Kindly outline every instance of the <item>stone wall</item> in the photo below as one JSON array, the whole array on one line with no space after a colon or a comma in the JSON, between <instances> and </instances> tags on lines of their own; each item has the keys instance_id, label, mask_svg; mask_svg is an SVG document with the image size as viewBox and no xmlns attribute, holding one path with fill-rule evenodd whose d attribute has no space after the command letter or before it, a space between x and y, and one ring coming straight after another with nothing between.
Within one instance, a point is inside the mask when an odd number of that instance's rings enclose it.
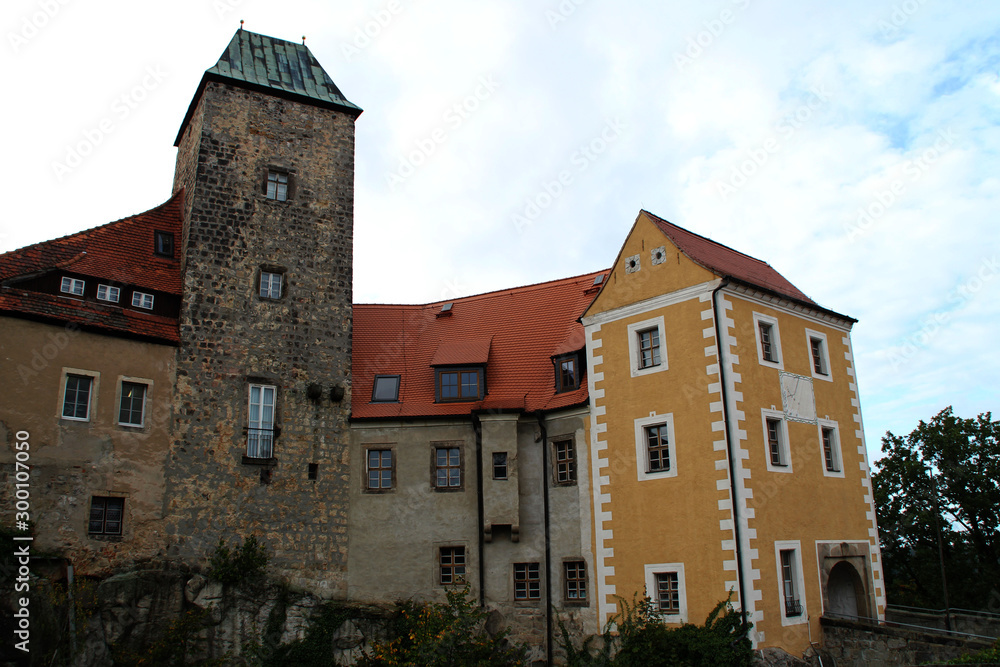
<instances>
[{"instance_id":1,"label":"stone wall","mask_svg":"<svg viewBox=\"0 0 1000 667\"><path fill-rule=\"evenodd\" d=\"M828 657L833 659L838 667L876 667L884 665L917 665L936 662L945 662L961 655L975 652L989 647L991 642L941 634L935 634L823 617L821 623L823 636L821 655L826 663Z\"/></svg>"},{"instance_id":2,"label":"stone wall","mask_svg":"<svg viewBox=\"0 0 1000 667\"><path fill-rule=\"evenodd\" d=\"M977 614L969 612L953 612L950 616L952 630L964 633L996 638L1000 636L1000 614ZM946 630L946 618L944 613L925 613L889 607L886 612L886 621L942 630Z\"/></svg>"}]
</instances>

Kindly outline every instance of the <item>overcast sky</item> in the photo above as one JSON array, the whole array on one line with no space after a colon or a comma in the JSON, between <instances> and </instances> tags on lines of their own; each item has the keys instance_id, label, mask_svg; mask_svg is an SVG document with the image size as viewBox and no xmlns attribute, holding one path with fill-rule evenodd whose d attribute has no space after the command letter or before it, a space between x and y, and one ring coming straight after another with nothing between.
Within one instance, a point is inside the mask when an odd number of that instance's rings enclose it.
<instances>
[{"instance_id":1,"label":"overcast sky","mask_svg":"<svg viewBox=\"0 0 1000 667\"><path fill-rule=\"evenodd\" d=\"M603 0L355 1L175 0L169 3L102 0L6 0L2 12L5 89L2 177L7 197L0 221L0 252L77 231L150 209L170 197L178 127L204 70L214 65L243 18L249 31L306 43L346 96L365 110L357 122L355 237L355 302L426 302L585 273L610 266L640 208L768 262L822 306L858 318L853 337L869 451L876 457L883 432L905 433L950 404L965 417L997 408L998 357L1000 142L1000 3L928 0L621 2Z\"/></svg>"}]
</instances>

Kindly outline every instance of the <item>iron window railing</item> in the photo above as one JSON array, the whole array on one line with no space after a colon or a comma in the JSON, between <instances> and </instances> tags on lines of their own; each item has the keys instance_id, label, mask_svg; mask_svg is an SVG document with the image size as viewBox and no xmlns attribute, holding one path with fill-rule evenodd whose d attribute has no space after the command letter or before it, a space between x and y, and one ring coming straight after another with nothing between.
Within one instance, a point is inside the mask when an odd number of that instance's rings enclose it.
<instances>
[{"instance_id":1,"label":"iron window railing","mask_svg":"<svg viewBox=\"0 0 1000 667\"><path fill-rule=\"evenodd\" d=\"M247 458L255 458L268 459L273 457L274 433L274 429L256 428L247 428Z\"/></svg>"}]
</instances>

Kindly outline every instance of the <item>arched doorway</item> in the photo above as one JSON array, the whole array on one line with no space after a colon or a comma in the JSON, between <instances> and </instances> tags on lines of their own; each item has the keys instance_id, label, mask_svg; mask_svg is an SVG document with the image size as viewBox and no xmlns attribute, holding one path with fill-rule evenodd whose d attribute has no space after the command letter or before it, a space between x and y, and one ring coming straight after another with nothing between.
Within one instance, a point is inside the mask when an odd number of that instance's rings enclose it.
<instances>
[{"instance_id":1,"label":"arched doorway","mask_svg":"<svg viewBox=\"0 0 1000 667\"><path fill-rule=\"evenodd\" d=\"M856 570L850 563L842 561L835 565L830 572L827 585L830 614L850 618L867 616L867 611L863 596L863 586L860 578Z\"/></svg>"}]
</instances>

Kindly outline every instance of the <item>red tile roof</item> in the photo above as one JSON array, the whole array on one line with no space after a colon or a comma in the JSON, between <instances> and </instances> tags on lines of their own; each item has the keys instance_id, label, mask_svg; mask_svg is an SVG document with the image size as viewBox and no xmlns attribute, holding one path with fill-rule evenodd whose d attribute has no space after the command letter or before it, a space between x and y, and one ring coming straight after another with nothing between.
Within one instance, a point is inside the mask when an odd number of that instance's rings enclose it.
<instances>
[{"instance_id":1,"label":"red tile roof","mask_svg":"<svg viewBox=\"0 0 1000 667\"><path fill-rule=\"evenodd\" d=\"M815 302L799 290L767 263L677 226L647 211L642 211L687 256L704 267L716 273L734 278L742 282L762 288L810 305L817 306Z\"/></svg>"},{"instance_id":2,"label":"red tile roof","mask_svg":"<svg viewBox=\"0 0 1000 667\"><path fill-rule=\"evenodd\" d=\"M174 234L175 256L179 251L181 238L183 189L163 204L149 211L71 235L0 254L0 310L31 318L69 322L114 332L178 342L177 319L72 298L20 289L18 279L37 276L56 270L178 296L182 293L179 261L156 256L154 252L154 230Z\"/></svg>"},{"instance_id":3,"label":"red tile roof","mask_svg":"<svg viewBox=\"0 0 1000 667\"><path fill-rule=\"evenodd\" d=\"M553 410L587 402L586 377L578 390L555 394L554 354L581 350L584 345L583 326L577 321L595 296L594 279L600 272L561 280L483 294L454 300L450 315L438 317L444 302L421 305L389 305L355 304L354 309L352 370L353 374L352 416L359 419L459 415L476 410ZM470 354L482 359L487 352L486 375L487 394L482 401L435 403L435 361L443 360L466 364ZM371 403L375 374L401 375L398 403Z\"/></svg>"}]
</instances>

